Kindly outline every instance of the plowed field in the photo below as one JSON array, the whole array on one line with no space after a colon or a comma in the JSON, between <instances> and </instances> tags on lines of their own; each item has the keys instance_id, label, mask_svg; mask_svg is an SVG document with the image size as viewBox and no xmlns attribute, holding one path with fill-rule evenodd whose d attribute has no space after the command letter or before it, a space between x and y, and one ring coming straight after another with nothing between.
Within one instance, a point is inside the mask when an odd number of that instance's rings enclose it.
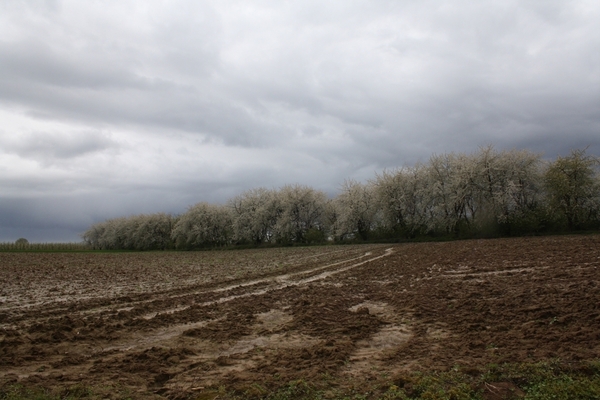
<instances>
[{"instance_id":1,"label":"plowed field","mask_svg":"<svg viewBox=\"0 0 600 400\"><path fill-rule=\"evenodd\" d=\"M330 389L332 393L364 393L376 396L378 388L396 382L408 370L446 370L458 365L476 372L489 363L528 362L555 359L573 363L600 358L600 235L383 245L342 246L209 252L99 253L0 253L0 386L10 384L54 388L83 384L115 397L221 398L230 392L256 397L299 379Z\"/></svg>"}]
</instances>

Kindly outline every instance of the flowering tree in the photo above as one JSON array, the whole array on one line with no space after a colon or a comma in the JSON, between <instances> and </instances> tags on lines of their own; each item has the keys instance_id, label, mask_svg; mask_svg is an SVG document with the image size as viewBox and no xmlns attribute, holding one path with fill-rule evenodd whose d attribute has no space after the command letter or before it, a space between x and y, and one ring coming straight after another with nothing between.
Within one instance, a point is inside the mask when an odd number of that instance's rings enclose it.
<instances>
[{"instance_id":1,"label":"flowering tree","mask_svg":"<svg viewBox=\"0 0 600 400\"><path fill-rule=\"evenodd\" d=\"M229 202L233 217L233 227L234 237L237 242L247 242L257 244L269 242L273 239L275 233L277 221L282 212L281 204L276 192L262 188L249 190L236 197Z\"/></svg>"},{"instance_id":2,"label":"flowering tree","mask_svg":"<svg viewBox=\"0 0 600 400\"><path fill-rule=\"evenodd\" d=\"M147 215L137 215L129 217L124 217L112 219L92 225L82 236L84 241L93 248L107 250L125 249L130 250L164 250L171 247L170 237L173 223L173 217L167 214L161 213Z\"/></svg>"},{"instance_id":3,"label":"flowering tree","mask_svg":"<svg viewBox=\"0 0 600 400\"><path fill-rule=\"evenodd\" d=\"M303 243L309 241L318 241L319 237L324 238L327 225L326 216L325 217L327 197L325 193L320 191L315 190L307 186L295 185L289 185L284 187L276 193L280 207L280 213L277 217L277 221L274 232L276 240L282 242L292 242ZM309 238L306 237L310 231Z\"/></svg>"},{"instance_id":4,"label":"flowering tree","mask_svg":"<svg viewBox=\"0 0 600 400\"><path fill-rule=\"evenodd\" d=\"M427 194L426 167L418 163L414 168L403 168L392 171L384 171L381 175L377 175L374 184L378 204L383 216L383 225L394 234L400 234L411 237L418 233L424 233L427 229L427 221L430 204Z\"/></svg>"},{"instance_id":5,"label":"flowering tree","mask_svg":"<svg viewBox=\"0 0 600 400\"><path fill-rule=\"evenodd\" d=\"M172 231L171 236L177 248L197 248L211 246L222 246L231 243L233 236L233 220L231 211L228 207L203 203L199 203L187 209L189 210L180 216Z\"/></svg>"},{"instance_id":6,"label":"flowering tree","mask_svg":"<svg viewBox=\"0 0 600 400\"><path fill-rule=\"evenodd\" d=\"M585 150L573 150L569 156L559 157L547 167L544 177L544 181L551 210L563 217L569 230L583 228L587 225L597 225L600 214L600 179L598 169L600 162L598 158L586 154Z\"/></svg>"},{"instance_id":7,"label":"flowering tree","mask_svg":"<svg viewBox=\"0 0 600 400\"><path fill-rule=\"evenodd\" d=\"M413 237L421 234L506 235L556 228L555 222L568 230L600 227L600 159L586 154L585 150L573 150L570 155L548 163L543 162L540 155L524 150L497 151L489 145L472 154L450 153L432 156L427 163L383 172L366 185L349 179L345 181L338 196L330 200L323 192L301 185L289 185L277 190L261 188L248 190L230 200L226 207L199 203L177 218L161 213L111 219L91 226L83 235L84 241L96 249L134 249L139 250L220 246L235 243L314 243L330 238L369 240L375 230L378 235Z\"/></svg>"},{"instance_id":8,"label":"flowering tree","mask_svg":"<svg viewBox=\"0 0 600 400\"><path fill-rule=\"evenodd\" d=\"M427 225L430 230L438 230L449 233L458 231L462 225L469 226L477 216L479 209L479 204L472 183L472 179L475 173L475 166L470 158L463 154L451 154L435 155L430 158L429 163L426 167L427 172L423 174L425 181L424 199L428 209Z\"/></svg>"},{"instance_id":9,"label":"flowering tree","mask_svg":"<svg viewBox=\"0 0 600 400\"><path fill-rule=\"evenodd\" d=\"M338 209L338 237L341 239L356 237L366 241L372 232L378 225L378 210L374 184L364 184L351 180L346 180L342 186L342 190L336 200L336 204Z\"/></svg>"},{"instance_id":10,"label":"flowering tree","mask_svg":"<svg viewBox=\"0 0 600 400\"><path fill-rule=\"evenodd\" d=\"M528 215L536 210L543 195L542 191L541 170L542 164L540 155L524 150L519 151L515 150L498 152L491 145L482 149L472 157L475 170L472 181L481 212L481 220L485 222L510 226L528 217Z\"/></svg>"}]
</instances>

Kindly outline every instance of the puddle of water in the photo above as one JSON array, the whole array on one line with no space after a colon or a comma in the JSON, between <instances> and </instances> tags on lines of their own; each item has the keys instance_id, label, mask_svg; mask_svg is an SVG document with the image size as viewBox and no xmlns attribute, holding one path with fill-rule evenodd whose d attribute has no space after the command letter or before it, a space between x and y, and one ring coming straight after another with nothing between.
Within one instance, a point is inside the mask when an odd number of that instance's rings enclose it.
<instances>
[{"instance_id":1,"label":"puddle of water","mask_svg":"<svg viewBox=\"0 0 600 400\"><path fill-rule=\"evenodd\" d=\"M469 276L470 277L507 274L514 273L531 272L531 271L544 269L551 268L548 266L546 267L537 267L517 268L505 270L490 271L480 272L473 272L455 271L453 270L445 271L449 274L439 275L439 277L458 278Z\"/></svg>"},{"instance_id":2,"label":"puddle of water","mask_svg":"<svg viewBox=\"0 0 600 400\"><path fill-rule=\"evenodd\" d=\"M344 373L352 375L362 375L365 371L369 371L382 365L384 357L393 352L398 348L406 343L413 336L411 331L406 325L388 325L368 339L357 342L358 349L353 353L349 359L350 362L345 369Z\"/></svg>"},{"instance_id":3,"label":"puddle of water","mask_svg":"<svg viewBox=\"0 0 600 400\"><path fill-rule=\"evenodd\" d=\"M183 311L191 307L189 306L178 306L180 307L176 307L146 314L141 317L145 319L149 320L159 315L168 314L172 314L176 312ZM133 307L129 308L133 310Z\"/></svg>"},{"instance_id":4,"label":"puddle of water","mask_svg":"<svg viewBox=\"0 0 600 400\"><path fill-rule=\"evenodd\" d=\"M320 340L316 338L300 334L287 334L289 333L279 334L277 333L273 335L244 338L238 341L227 349L220 352L217 356L228 356L236 354L242 354L247 353L256 348L288 349L293 348L311 347L317 344Z\"/></svg>"},{"instance_id":5,"label":"puddle of water","mask_svg":"<svg viewBox=\"0 0 600 400\"><path fill-rule=\"evenodd\" d=\"M293 316L282 310L274 309L264 313L257 314L256 317L260 323L260 329L270 331L274 330L285 325L293 320Z\"/></svg>"},{"instance_id":6,"label":"puddle of water","mask_svg":"<svg viewBox=\"0 0 600 400\"><path fill-rule=\"evenodd\" d=\"M148 333L143 336L127 342L118 345L102 348L102 352L115 351L113 350L124 351L129 351L135 349L145 348L155 346L161 342L168 341L180 335L184 332L190 329L199 328L205 326L209 321L202 321L200 322L176 325L165 328L159 329L153 332Z\"/></svg>"}]
</instances>

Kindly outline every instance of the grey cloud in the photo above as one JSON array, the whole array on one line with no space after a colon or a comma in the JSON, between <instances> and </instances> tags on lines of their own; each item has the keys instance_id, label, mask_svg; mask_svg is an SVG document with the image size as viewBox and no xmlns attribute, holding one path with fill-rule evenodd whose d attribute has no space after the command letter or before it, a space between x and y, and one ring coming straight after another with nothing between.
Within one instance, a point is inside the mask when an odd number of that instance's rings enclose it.
<instances>
[{"instance_id":1,"label":"grey cloud","mask_svg":"<svg viewBox=\"0 0 600 400\"><path fill-rule=\"evenodd\" d=\"M67 159L84 156L90 153L100 152L109 149L117 147L117 143L108 135L101 132L91 131L85 132L66 133L50 132L36 132L15 137L0 136L0 148L9 153L13 153L25 158L31 158L50 162L55 159Z\"/></svg>"},{"instance_id":2,"label":"grey cloud","mask_svg":"<svg viewBox=\"0 0 600 400\"><path fill-rule=\"evenodd\" d=\"M220 202L249 187L304 183L334 193L344 178L368 179L381 169L427 160L432 153L474 150L489 143L501 148L524 147L551 157L588 145L592 154L600 154L600 32L597 28L600 6L584 1L495 1L349 2L205 1L91 3L65 0L41 3L8 2L0 5L0 112L17 114L22 122L2 127L0 146L2 153L53 166L46 170L25 163L13 167L0 161L0 180L12 196L56 196L55 186L64 192L64 203L76 208L84 193L104 199L79 214L80 227L94 219L136 212L180 210L200 200ZM25 201L22 215L37 207ZM115 205L110 210L100 206L106 202ZM53 214L67 213L57 205ZM63 133L53 123L69 127Z\"/></svg>"},{"instance_id":3,"label":"grey cloud","mask_svg":"<svg viewBox=\"0 0 600 400\"><path fill-rule=\"evenodd\" d=\"M0 43L0 71L4 84L18 85L23 84L43 85L48 88L55 87L87 89L91 90L117 88L123 89L130 87L142 88L149 85L141 77L137 76L130 71L123 69L93 52L89 52L82 58L67 49L54 49L48 44L35 41L30 40L13 43Z\"/></svg>"}]
</instances>

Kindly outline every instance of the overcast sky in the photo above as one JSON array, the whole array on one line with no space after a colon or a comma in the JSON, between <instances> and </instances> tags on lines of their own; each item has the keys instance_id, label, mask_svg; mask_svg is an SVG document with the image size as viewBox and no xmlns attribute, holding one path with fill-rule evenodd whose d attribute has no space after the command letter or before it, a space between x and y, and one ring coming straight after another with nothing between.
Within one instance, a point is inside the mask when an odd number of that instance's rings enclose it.
<instances>
[{"instance_id":1,"label":"overcast sky","mask_svg":"<svg viewBox=\"0 0 600 400\"><path fill-rule=\"evenodd\" d=\"M600 156L600 3L595 0L485 1L283 1L156 1L148 0L82 1L2 0L0 8L0 242L25 237L32 241L76 241L90 224L112 217L155 212L181 213L200 200L219 204L247 189L258 187L277 188L285 184L305 184L334 195L346 177L366 181L382 170L428 160L433 153L476 151L479 146L492 144L498 149L525 148L552 158L589 145L588 152Z\"/></svg>"}]
</instances>

